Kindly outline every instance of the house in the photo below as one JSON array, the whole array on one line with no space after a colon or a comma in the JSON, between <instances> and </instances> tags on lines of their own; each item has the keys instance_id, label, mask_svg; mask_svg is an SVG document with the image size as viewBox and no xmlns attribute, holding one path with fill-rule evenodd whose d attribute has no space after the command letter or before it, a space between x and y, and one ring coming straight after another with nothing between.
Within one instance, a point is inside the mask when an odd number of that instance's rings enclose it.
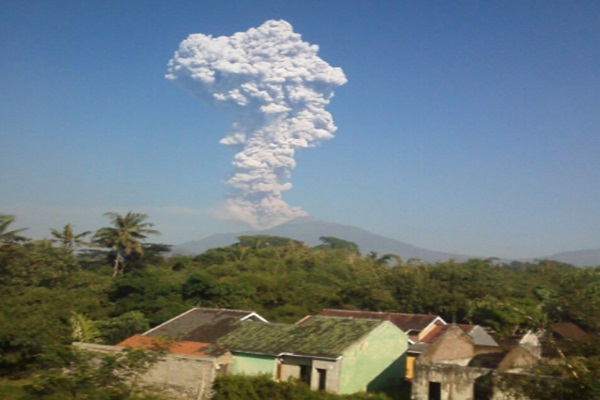
<instances>
[{"instance_id":1,"label":"house","mask_svg":"<svg viewBox=\"0 0 600 400\"><path fill-rule=\"evenodd\" d=\"M405 378L409 380L413 378L414 364L415 360L424 351L440 336L452 325L447 324L439 315L382 312L327 309L317 314L323 316L331 316L351 318L362 318L384 320L390 321L408 335L409 342L409 346L406 358L406 371ZM459 324L459 327L472 337L476 345L497 347L499 345L485 329L478 325ZM300 324L312 317L309 316L298 322Z\"/></svg>"},{"instance_id":2,"label":"house","mask_svg":"<svg viewBox=\"0 0 600 400\"><path fill-rule=\"evenodd\" d=\"M207 350L211 344L239 327L240 322L251 321L263 325L269 322L255 312L225 309L193 308L140 335L135 335L113 346L79 343L75 345L81 349L98 352L111 353L122 352L124 348L151 349L163 338L169 339L167 354L146 373L142 376L145 383L161 387L178 398L195 399L202 399L209 398L213 381L218 376L228 373L233 362L231 353L223 350L217 354L209 354Z\"/></svg>"},{"instance_id":3,"label":"house","mask_svg":"<svg viewBox=\"0 0 600 400\"><path fill-rule=\"evenodd\" d=\"M212 394L212 383L216 377L225 374L229 371L232 361L231 353L225 352L218 355L209 355L203 350L207 347L207 343L181 342L174 342L169 344L168 353L140 377L143 383L159 387L174 398L196 400L209 399ZM84 343L73 343L74 346L83 350L99 353L118 353L128 347L132 348L151 349L156 343L157 339L149 338L142 335L136 335L114 346Z\"/></svg>"},{"instance_id":4,"label":"house","mask_svg":"<svg viewBox=\"0 0 600 400\"><path fill-rule=\"evenodd\" d=\"M414 376L412 382L412 400L480 400L487 399L502 400L511 398L515 393L504 392L494 384L496 377L502 374L513 373L522 373L525 369L534 365L538 362L539 358L525 347L519 346L507 351L498 346L477 345L472 337L462 328L453 324L428 347L415 362Z\"/></svg>"},{"instance_id":5,"label":"house","mask_svg":"<svg viewBox=\"0 0 600 400\"><path fill-rule=\"evenodd\" d=\"M494 339L484 328L478 325L464 324L447 324L436 321L433 327L429 329L426 334L422 336L419 342L410 343L407 355L407 368L406 379L411 380L414 374L414 361L424 352L440 337L449 329L454 326L457 326L473 340L473 344L481 348L486 347L499 348L499 344Z\"/></svg>"},{"instance_id":6,"label":"house","mask_svg":"<svg viewBox=\"0 0 600 400\"><path fill-rule=\"evenodd\" d=\"M269 322L255 312L239 310L207 308L200 308L196 307L189 310L144 333L143 336L154 338L165 337L179 341L188 341L206 343L214 343L221 337L227 334L237 328L237 322L244 321L255 321L263 323Z\"/></svg>"},{"instance_id":7,"label":"house","mask_svg":"<svg viewBox=\"0 0 600 400\"><path fill-rule=\"evenodd\" d=\"M347 394L363 391L381 391L395 387L401 383L405 364L404 356L407 348L407 335L389 321L368 319L313 316L300 324L268 324L253 322L240 323L238 328L217 341L215 348L230 350L233 355L232 372L253 375L264 373L268 374L279 380L298 379L305 382L314 390L325 390L332 393Z\"/></svg>"}]
</instances>

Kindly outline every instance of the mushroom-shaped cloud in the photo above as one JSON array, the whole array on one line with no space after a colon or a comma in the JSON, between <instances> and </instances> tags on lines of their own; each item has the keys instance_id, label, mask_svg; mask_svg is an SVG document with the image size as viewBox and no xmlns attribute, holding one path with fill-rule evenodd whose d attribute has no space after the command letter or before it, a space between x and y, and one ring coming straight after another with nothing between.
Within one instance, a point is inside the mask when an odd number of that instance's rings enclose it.
<instances>
[{"instance_id":1,"label":"mushroom-shaped cloud","mask_svg":"<svg viewBox=\"0 0 600 400\"><path fill-rule=\"evenodd\" d=\"M308 213L298 207L292 207L283 201L282 192L291 189L290 172L295 166L294 156L297 150L317 146L322 140L331 139L336 129L331 115L325 109L333 95L333 89L347 82L343 70L331 66L317 56L318 46L304 42L287 21L270 20L258 27L226 37L217 37L201 34L193 34L183 41L169 63L167 78L196 95L214 102L229 105L236 109L232 130L219 143L236 147L239 151L232 161L236 171L227 181L234 188L228 195L226 207L228 218L242 221L258 229L265 229Z\"/></svg>"}]
</instances>

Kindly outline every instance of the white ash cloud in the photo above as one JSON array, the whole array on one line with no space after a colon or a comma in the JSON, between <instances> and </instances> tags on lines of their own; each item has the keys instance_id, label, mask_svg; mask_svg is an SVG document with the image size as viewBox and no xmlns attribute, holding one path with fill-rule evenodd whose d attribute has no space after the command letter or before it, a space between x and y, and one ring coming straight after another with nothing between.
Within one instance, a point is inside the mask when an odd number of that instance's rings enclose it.
<instances>
[{"instance_id":1,"label":"white ash cloud","mask_svg":"<svg viewBox=\"0 0 600 400\"><path fill-rule=\"evenodd\" d=\"M268 228L294 218L308 214L300 208L288 205L282 198L282 193L292 188L290 173L295 166L294 154L297 150L317 146L322 140L331 139L336 129L331 115L325 109L333 95L333 89L347 82L342 69L333 67L317 56L318 46L304 42L287 21L270 20L258 27L226 37L217 37L201 34L193 34L183 41L169 63L169 71L166 78L198 96L215 102L232 106L236 111L231 132L221 140L221 144L234 146L239 150L232 163L237 170L227 181L233 187L226 204L229 218L242 221L258 229Z\"/></svg>"}]
</instances>

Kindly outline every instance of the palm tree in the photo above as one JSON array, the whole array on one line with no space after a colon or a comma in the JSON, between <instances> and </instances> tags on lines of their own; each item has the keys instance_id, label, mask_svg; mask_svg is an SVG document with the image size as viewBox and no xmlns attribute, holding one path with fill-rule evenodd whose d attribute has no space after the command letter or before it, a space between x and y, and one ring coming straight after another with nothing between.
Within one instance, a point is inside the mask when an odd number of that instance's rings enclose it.
<instances>
[{"instance_id":1,"label":"palm tree","mask_svg":"<svg viewBox=\"0 0 600 400\"><path fill-rule=\"evenodd\" d=\"M97 325L91 320L84 315L73 311L69 318L69 322L71 329L71 334L74 340L79 342L90 343L102 343L101 332Z\"/></svg>"},{"instance_id":2,"label":"palm tree","mask_svg":"<svg viewBox=\"0 0 600 400\"><path fill-rule=\"evenodd\" d=\"M91 231L86 231L79 234L74 234L72 224L68 224L63 227L62 231L51 229L52 236L54 236L53 242L59 243L66 248L73 249L78 246L86 246L90 244L86 242L82 239L91 233Z\"/></svg>"},{"instance_id":3,"label":"palm tree","mask_svg":"<svg viewBox=\"0 0 600 400\"><path fill-rule=\"evenodd\" d=\"M98 230L94 236L94 242L99 244L104 247L112 248L115 254L113 277L123 274L125 266L125 259L132 254L142 255L143 251L142 240L146 239L148 234L159 234L158 231L151 229L153 223L143 222L149 217L145 214L133 213L131 211L124 215L112 212L106 213L105 216L109 218L113 227L105 227Z\"/></svg>"},{"instance_id":4,"label":"palm tree","mask_svg":"<svg viewBox=\"0 0 600 400\"><path fill-rule=\"evenodd\" d=\"M5 244L22 241L28 240L24 237L19 235L20 231L21 232L27 229L25 228L19 229L11 231L7 231L10 224L14 222L16 218L11 215L0 215L0 244Z\"/></svg>"}]
</instances>

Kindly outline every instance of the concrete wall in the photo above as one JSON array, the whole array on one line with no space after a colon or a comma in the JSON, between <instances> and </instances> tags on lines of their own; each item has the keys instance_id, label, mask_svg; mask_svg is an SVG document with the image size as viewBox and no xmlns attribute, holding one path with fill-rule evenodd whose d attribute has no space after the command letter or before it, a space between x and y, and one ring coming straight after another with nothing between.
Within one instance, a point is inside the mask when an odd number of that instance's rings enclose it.
<instances>
[{"instance_id":1,"label":"concrete wall","mask_svg":"<svg viewBox=\"0 0 600 400\"><path fill-rule=\"evenodd\" d=\"M285 355L280 358L278 366L278 374L277 378L283 381L290 379L301 379L301 373L302 367L308 368L310 378L308 383L312 390L317 390L321 389L321 376L324 376L324 390L331 393L339 393L340 373L340 368L341 364L340 360L327 360L315 359L307 357L302 357Z\"/></svg>"},{"instance_id":2,"label":"concrete wall","mask_svg":"<svg viewBox=\"0 0 600 400\"><path fill-rule=\"evenodd\" d=\"M208 399L212 394L212 384L216 376L226 373L232 361L230 353L218 358L189 356L172 354L168 354L148 370L142 377L143 383L156 386L163 389L170 395L177 399ZM114 353L122 351L123 347L75 343L76 347L85 350L104 353Z\"/></svg>"},{"instance_id":3,"label":"concrete wall","mask_svg":"<svg viewBox=\"0 0 600 400\"><path fill-rule=\"evenodd\" d=\"M233 363L231 371L233 373L249 375L254 375L267 374L274 377L275 371L276 360L274 356L261 355L257 354L241 353L235 352L233 358Z\"/></svg>"},{"instance_id":4,"label":"concrete wall","mask_svg":"<svg viewBox=\"0 0 600 400\"><path fill-rule=\"evenodd\" d=\"M185 356L169 355L158 363L146 373L143 377L144 382L161 387L178 398L189 399L208 399L212 394L212 383L217 375L226 373L227 365L219 365L208 359L201 359Z\"/></svg>"},{"instance_id":5,"label":"concrete wall","mask_svg":"<svg viewBox=\"0 0 600 400\"><path fill-rule=\"evenodd\" d=\"M415 372L412 384L412 395L411 400L429 400L429 392L430 382L436 382L441 384L441 393L440 400L475 400L475 383L477 379L489 374L492 370L485 368L480 368L466 367L458 365L437 363L421 365L418 361L415 366Z\"/></svg>"},{"instance_id":6,"label":"concrete wall","mask_svg":"<svg viewBox=\"0 0 600 400\"><path fill-rule=\"evenodd\" d=\"M404 378L406 366L406 353L408 346L408 339L405 333L388 321L384 322L359 341L352 346L343 353L341 362L339 394L348 394L360 391L380 391L400 385Z\"/></svg>"}]
</instances>

